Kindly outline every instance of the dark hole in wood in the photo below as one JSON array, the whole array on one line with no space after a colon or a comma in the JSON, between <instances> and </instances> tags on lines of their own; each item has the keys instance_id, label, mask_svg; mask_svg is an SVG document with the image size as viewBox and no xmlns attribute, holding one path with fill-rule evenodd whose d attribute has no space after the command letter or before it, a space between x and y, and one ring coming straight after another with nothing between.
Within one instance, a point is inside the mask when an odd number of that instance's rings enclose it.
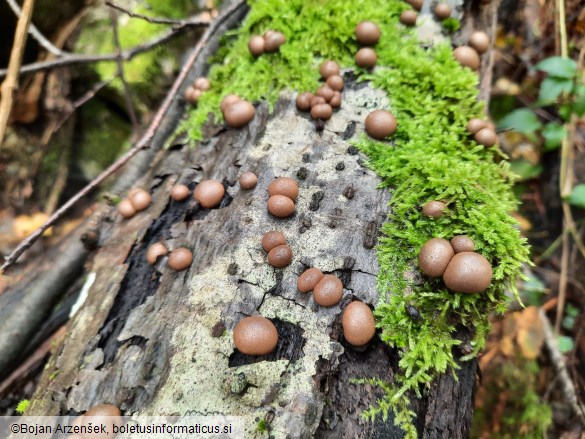
<instances>
[{"instance_id":1,"label":"dark hole in wood","mask_svg":"<svg viewBox=\"0 0 585 439\"><path fill-rule=\"evenodd\" d=\"M229 367L235 367L265 361L274 361L286 359L292 362L296 361L304 356L303 348L306 341L303 336L304 330L299 326L295 324L277 319L270 319L276 327L279 335L279 340L275 351L270 354L262 356L252 356L243 354L236 350L229 358Z\"/></svg>"}]
</instances>

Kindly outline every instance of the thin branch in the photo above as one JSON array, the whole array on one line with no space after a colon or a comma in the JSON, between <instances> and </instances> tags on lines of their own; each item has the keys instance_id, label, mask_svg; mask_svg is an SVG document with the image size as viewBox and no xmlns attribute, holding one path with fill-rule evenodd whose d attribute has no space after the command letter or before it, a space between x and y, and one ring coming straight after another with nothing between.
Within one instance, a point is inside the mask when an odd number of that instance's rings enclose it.
<instances>
[{"instance_id":1,"label":"thin branch","mask_svg":"<svg viewBox=\"0 0 585 439\"><path fill-rule=\"evenodd\" d=\"M53 131L55 132L59 130L69 119L73 115L76 110L90 100L102 89L111 83L118 76L116 75L106 80L102 81L98 83L73 103L73 108L60 120L56 126Z\"/></svg>"},{"instance_id":2,"label":"thin branch","mask_svg":"<svg viewBox=\"0 0 585 439\"><path fill-rule=\"evenodd\" d=\"M115 9L110 9L110 19L112 23L113 33L113 38L117 57L116 61L117 65L117 72L123 86L125 103L132 124L133 138L138 134L139 126L132 100L129 87L125 79L122 56L122 51L119 39L117 13Z\"/></svg>"},{"instance_id":3,"label":"thin branch","mask_svg":"<svg viewBox=\"0 0 585 439\"><path fill-rule=\"evenodd\" d=\"M113 53L109 54L96 55L74 54L70 54L51 60L41 61L28 64L23 66L20 70L20 74L31 73L65 67L80 64L87 64L99 62L116 62L118 59L118 54ZM122 60L129 61L137 55L150 50L168 41L180 33L191 25L188 20L176 28L167 31L147 42L126 50L122 52ZM0 69L0 79L7 75L7 69ZM197 24L202 25L203 23Z\"/></svg>"},{"instance_id":4,"label":"thin branch","mask_svg":"<svg viewBox=\"0 0 585 439\"><path fill-rule=\"evenodd\" d=\"M49 52L56 56L60 56L64 54L64 52L51 43L38 29L33 23L30 23L28 31L33 38L45 49ZM20 7L15 0L6 0L7 3L12 10L19 19L22 12Z\"/></svg>"},{"instance_id":5,"label":"thin branch","mask_svg":"<svg viewBox=\"0 0 585 439\"><path fill-rule=\"evenodd\" d=\"M152 24L156 24L181 25L187 22L184 20L177 20L173 19L165 18L152 17L133 12L127 9L108 0L105 2L107 6L117 10L124 13L132 18L136 18L144 20ZM201 19L199 21L195 20L190 21L191 25L205 25L209 22Z\"/></svg>"},{"instance_id":6,"label":"thin branch","mask_svg":"<svg viewBox=\"0 0 585 439\"><path fill-rule=\"evenodd\" d=\"M25 0L22 13L17 23L12 50L10 57L6 79L5 79L0 87L2 98L0 101L0 147L3 142L4 137L7 127L9 118L12 108L14 94L18 87L19 73L27 38L27 32L31 19L34 6L34 0Z\"/></svg>"},{"instance_id":7,"label":"thin branch","mask_svg":"<svg viewBox=\"0 0 585 439\"><path fill-rule=\"evenodd\" d=\"M561 383L561 389L566 399L574 413L580 421L581 425L585 425L585 410L578 400L574 385L570 378L565 362L563 354L559 350L556 338L552 330L550 322L543 310L541 308L538 314L542 323L546 347L549 352L549 356Z\"/></svg>"},{"instance_id":8,"label":"thin branch","mask_svg":"<svg viewBox=\"0 0 585 439\"><path fill-rule=\"evenodd\" d=\"M142 150L148 148L156 132L163 120L173 101L177 96L190 70L203 49L222 23L246 3L245 0L237 0L214 21L205 32L182 68L171 89L150 124L147 130L141 138L130 150L111 165L63 205L39 228L20 243L6 259L0 270L0 274L4 273L44 232L54 224L73 206L81 199L97 187L106 179L125 165L128 161Z\"/></svg>"}]
</instances>

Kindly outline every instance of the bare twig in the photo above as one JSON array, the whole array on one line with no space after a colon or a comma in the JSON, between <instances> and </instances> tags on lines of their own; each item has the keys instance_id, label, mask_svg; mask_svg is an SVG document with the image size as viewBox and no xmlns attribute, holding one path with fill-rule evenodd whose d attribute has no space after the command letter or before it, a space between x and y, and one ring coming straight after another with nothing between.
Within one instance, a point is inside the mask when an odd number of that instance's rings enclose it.
<instances>
[{"instance_id":1,"label":"bare twig","mask_svg":"<svg viewBox=\"0 0 585 439\"><path fill-rule=\"evenodd\" d=\"M14 41L10 57L6 78L0 87L2 98L0 101L0 147L3 141L12 107L14 94L18 87L19 72L25 47L27 36L27 30L31 19L34 6L34 0L25 0L22 13L18 20L14 38Z\"/></svg>"},{"instance_id":2,"label":"bare twig","mask_svg":"<svg viewBox=\"0 0 585 439\"><path fill-rule=\"evenodd\" d=\"M545 345L549 353L551 361L555 369L557 376L561 383L561 389L571 408L581 423L581 425L585 425L585 410L583 406L579 404L578 398L573 384L568 373L563 354L559 351L557 341L549 320L543 310L539 308L539 317L542 323L545 341Z\"/></svg>"},{"instance_id":3,"label":"bare twig","mask_svg":"<svg viewBox=\"0 0 585 439\"><path fill-rule=\"evenodd\" d=\"M102 183L106 179L123 166L133 157L142 150L148 148L151 141L173 101L176 97L192 66L207 43L223 22L245 4L245 0L238 0L221 14L210 26L203 35L183 66L171 89L150 124L147 130L141 138L130 150L111 165L63 205L40 227L19 244L6 259L0 270L0 274L16 262L20 255L25 251L49 228L55 223L73 206L81 199Z\"/></svg>"},{"instance_id":4,"label":"bare twig","mask_svg":"<svg viewBox=\"0 0 585 439\"><path fill-rule=\"evenodd\" d=\"M210 22L208 20L199 18L193 18L186 20L177 20L173 19L156 17L152 17L137 13L131 11L127 9L108 0L106 1L106 5L121 12L122 12L131 17L141 19L153 24L166 24L176 26L187 24L191 26L199 26L206 25Z\"/></svg>"},{"instance_id":5,"label":"bare twig","mask_svg":"<svg viewBox=\"0 0 585 439\"><path fill-rule=\"evenodd\" d=\"M118 76L116 75L106 80L102 81L98 83L73 103L72 109L59 121L53 130L55 132L59 130L69 119L73 115L76 110L90 100L101 90L112 82Z\"/></svg>"},{"instance_id":6,"label":"bare twig","mask_svg":"<svg viewBox=\"0 0 585 439\"><path fill-rule=\"evenodd\" d=\"M116 58L117 68L117 73L122 83L124 91L124 97L126 106L131 122L133 130L133 140L138 133L139 127L138 122L132 101L129 87L125 79L124 72L122 55L122 51L119 39L118 30L117 13L115 9L110 9L110 19L112 23L114 44L116 49L117 59Z\"/></svg>"},{"instance_id":7,"label":"bare twig","mask_svg":"<svg viewBox=\"0 0 585 439\"><path fill-rule=\"evenodd\" d=\"M110 54L95 55L73 54L69 54L55 59L31 63L23 66L20 70L20 74L30 73L81 64L87 64L99 62L116 62L119 57L115 52ZM149 41L126 50L122 52L122 60L129 61L137 55L150 50L168 41L176 36L191 25L186 20L183 24L173 29L166 31ZM7 69L0 69L0 79L6 76L8 72Z\"/></svg>"},{"instance_id":8,"label":"bare twig","mask_svg":"<svg viewBox=\"0 0 585 439\"><path fill-rule=\"evenodd\" d=\"M64 52L50 42L36 27L33 23L30 23L28 31L33 38L44 48L49 52L56 56L60 56L64 54ZM7 3L12 10L16 16L20 18L22 12L20 7L15 0L6 0Z\"/></svg>"}]
</instances>

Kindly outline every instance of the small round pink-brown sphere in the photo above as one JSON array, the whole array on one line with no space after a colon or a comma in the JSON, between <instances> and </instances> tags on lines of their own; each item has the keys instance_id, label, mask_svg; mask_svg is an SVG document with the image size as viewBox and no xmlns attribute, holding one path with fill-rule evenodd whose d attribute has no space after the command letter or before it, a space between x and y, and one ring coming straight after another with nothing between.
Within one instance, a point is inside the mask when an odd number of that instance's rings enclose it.
<instances>
[{"instance_id":1,"label":"small round pink-brown sphere","mask_svg":"<svg viewBox=\"0 0 585 439\"><path fill-rule=\"evenodd\" d=\"M213 208L218 206L223 198L225 194L225 190L221 182L214 180L206 180L199 183L196 187L194 193L194 197L199 203L202 207L207 208Z\"/></svg>"}]
</instances>

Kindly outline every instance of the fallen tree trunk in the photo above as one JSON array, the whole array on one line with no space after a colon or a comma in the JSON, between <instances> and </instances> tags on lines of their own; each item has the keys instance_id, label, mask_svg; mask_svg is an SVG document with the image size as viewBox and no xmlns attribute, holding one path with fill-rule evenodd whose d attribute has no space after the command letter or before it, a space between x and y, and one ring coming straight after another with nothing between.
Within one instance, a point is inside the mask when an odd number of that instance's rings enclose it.
<instances>
[{"instance_id":1,"label":"fallen tree trunk","mask_svg":"<svg viewBox=\"0 0 585 439\"><path fill-rule=\"evenodd\" d=\"M118 405L126 415L197 414L244 416L247 437L398 438L405 434L389 420L369 423L360 418L360 412L376 402L377 389L352 383L353 378L381 378L390 382L398 368L398 353L376 338L363 350L354 349L343 340L340 322L342 309L355 298L373 306L378 303L377 280L378 263L374 249L381 225L386 219L390 192L377 188L381 180L365 166L365 157L349 144L352 137L361 131L368 110L389 106L385 95L367 85L352 83L350 74L346 76L343 106L322 130L295 109L293 95L284 93L271 114L264 102L257 107L254 122L238 131L207 123L205 140L191 150L183 136L175 138L170 149L157 153L147 174L133 184L149 189L154 201L148 210L124 221L112 208L110 218L114 222L93 259L87 298L70 322L65 340L55 349L27 412L32 415L78 414L103 401ZM467 438L472 418L472 394L476 361L461 363L457 381L451 373L439 377L422 399L411 397L419 438ZM236 352L231 333L240 318L257 313L273 320L280 334L276 352L256 359ZM311 296L296 291L297 276L312 265L341 277L344 287L343 300L329 309L317 306ZM301 189L294 217L276 220L266 210L268 183L279 175L297 178ZM227 193L218 209L203 209L192 199L179 203L169 199L170 188L177 182L191 186L210 178L222 181ZM189 247L195 258L189 270L175 273L162 262L150 267L145 256L149 245L163 240L170 248ZM259 240L267 230L283 230L294 253L292 265L277 270L268 265ZM259 177L259 184L253 191L241 191L236 177L244 171L254 171ZM257 427L263 419L269 427L266 433Z\"/></svg>"}]
</instances>

